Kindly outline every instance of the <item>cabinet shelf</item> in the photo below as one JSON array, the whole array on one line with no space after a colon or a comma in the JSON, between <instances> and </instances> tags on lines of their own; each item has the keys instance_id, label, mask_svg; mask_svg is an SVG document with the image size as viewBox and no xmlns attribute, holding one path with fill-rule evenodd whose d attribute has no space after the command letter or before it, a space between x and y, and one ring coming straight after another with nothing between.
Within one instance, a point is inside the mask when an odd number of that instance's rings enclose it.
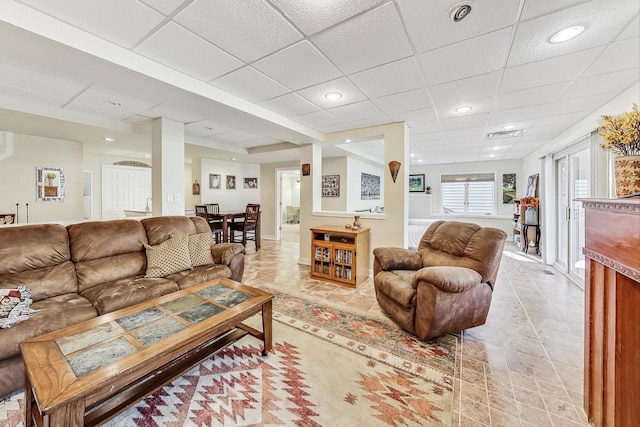
<instances>
[{"instance_id":1,"label":"cabinet shelf","mask_svg":"<svg viewBox=\"0 0 640 427\"><path fill-rule=\"evenodd\" d=\"M327 225L311 229L312 236L311 251L313 262L310 276L345 285L355 286L361 283L368 277L369 263L369 229L350 230L339 226Z\"/></svg>"}]
</instances>

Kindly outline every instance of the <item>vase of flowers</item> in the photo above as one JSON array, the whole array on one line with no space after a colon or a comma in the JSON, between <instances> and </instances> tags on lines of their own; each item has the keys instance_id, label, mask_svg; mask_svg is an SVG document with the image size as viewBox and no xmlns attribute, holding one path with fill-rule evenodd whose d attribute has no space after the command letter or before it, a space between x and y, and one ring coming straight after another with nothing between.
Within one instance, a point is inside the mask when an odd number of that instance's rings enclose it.
<instances>
[{"instance_id":1,"label":"vase of flowers","mask_svg":"<svg viewBox=\"0 0 640 427\"><path fill-rule=\"evenodd\" d=\"M640 193L640 112L637 104L633 104L632 110L616 116L611 116L603 115L602 117L604 124L597 129L604 142L601 145L602 148L610 151L616 155L614 162L614 169L616 185L616 196L620 198Z\"/></svg>"},{"instance_id":2,"label":"vase of flowers","mask_svg":"<svg viewBox=\"0 0 640 427\"><path fill-rule=\"evenodd\" d=\"M521 199L521 205L526 208L524 215L525 225L538 225L538 215L537 208L539 204L539 198L535 197L528 196Z\"/></svg>"}]
</instances>

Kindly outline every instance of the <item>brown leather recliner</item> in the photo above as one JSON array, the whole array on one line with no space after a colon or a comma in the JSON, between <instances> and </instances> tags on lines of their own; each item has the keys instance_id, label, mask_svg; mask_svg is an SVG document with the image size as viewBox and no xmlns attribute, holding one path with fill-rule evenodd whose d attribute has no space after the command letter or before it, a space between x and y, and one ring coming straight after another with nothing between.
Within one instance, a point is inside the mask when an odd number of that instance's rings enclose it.
<instances>
[{"instance_id":1,"label":"brown leather recliner","mask_svg":"<svg viewBox=\"0 0 640 427\"><path fill-rule=\"evenodd\" d=\"M487 316L507 234L498 228L481 227L475 224L451 221L437 221L432 224L422 236L417 252L401 248L374 248L374 282L377 300L383 310L404 329L422 339L427 340L446 333L454 332L484 324Z\"/></svg>"}]
</instances>

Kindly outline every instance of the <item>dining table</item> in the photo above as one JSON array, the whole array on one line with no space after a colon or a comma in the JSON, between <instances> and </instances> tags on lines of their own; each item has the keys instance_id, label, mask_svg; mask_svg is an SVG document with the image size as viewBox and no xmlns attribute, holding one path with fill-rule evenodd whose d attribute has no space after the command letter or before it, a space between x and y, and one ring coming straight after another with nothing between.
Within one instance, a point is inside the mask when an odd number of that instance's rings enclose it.
<instances>
[{"instance_id":1,"label":"dining table","mask_svg":"<svg viewBox=\"0 0 640 427\"><path fill-rule=\"evenodd\" d=\"M243 221L246 215L246 210L222 210L217 213L207 213L207 221L221 221L222 225L222 242L229 242L229 223L234 221L236 219L243 218ZM261 213L259 211L258 215L258 219L256 229L256 240L257 248L259 249L261 245L260 244Z\"/></svg>"}]
</instances>

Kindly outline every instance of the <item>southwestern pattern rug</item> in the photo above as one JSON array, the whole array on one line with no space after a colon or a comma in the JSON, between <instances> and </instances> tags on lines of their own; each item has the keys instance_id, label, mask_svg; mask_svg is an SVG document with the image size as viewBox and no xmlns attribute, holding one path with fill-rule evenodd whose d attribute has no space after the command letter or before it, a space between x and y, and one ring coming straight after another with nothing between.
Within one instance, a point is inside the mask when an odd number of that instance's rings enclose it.
<instances>
[{"instance_id":1,"label":"southwestern pattern rug","mask_svg":"<svg viewBox=\"0 0 640 427\"><path fill-rule=\"evenodd\" d=\"M252 337L246 337L234 344L221 350L168 385L108 422L106 426L303 426L446 426L451 425L456 338L448 335L425 344L400 330L395 324L354 311L339 309L280 293L274 293L274 349L266 358L261 356L260 342ZM23 392L18 392L0 401L0 427L24 426L24 409ZM260 319L254 316L255 326L260 326Z\"/></svg>"}]
</instances>

